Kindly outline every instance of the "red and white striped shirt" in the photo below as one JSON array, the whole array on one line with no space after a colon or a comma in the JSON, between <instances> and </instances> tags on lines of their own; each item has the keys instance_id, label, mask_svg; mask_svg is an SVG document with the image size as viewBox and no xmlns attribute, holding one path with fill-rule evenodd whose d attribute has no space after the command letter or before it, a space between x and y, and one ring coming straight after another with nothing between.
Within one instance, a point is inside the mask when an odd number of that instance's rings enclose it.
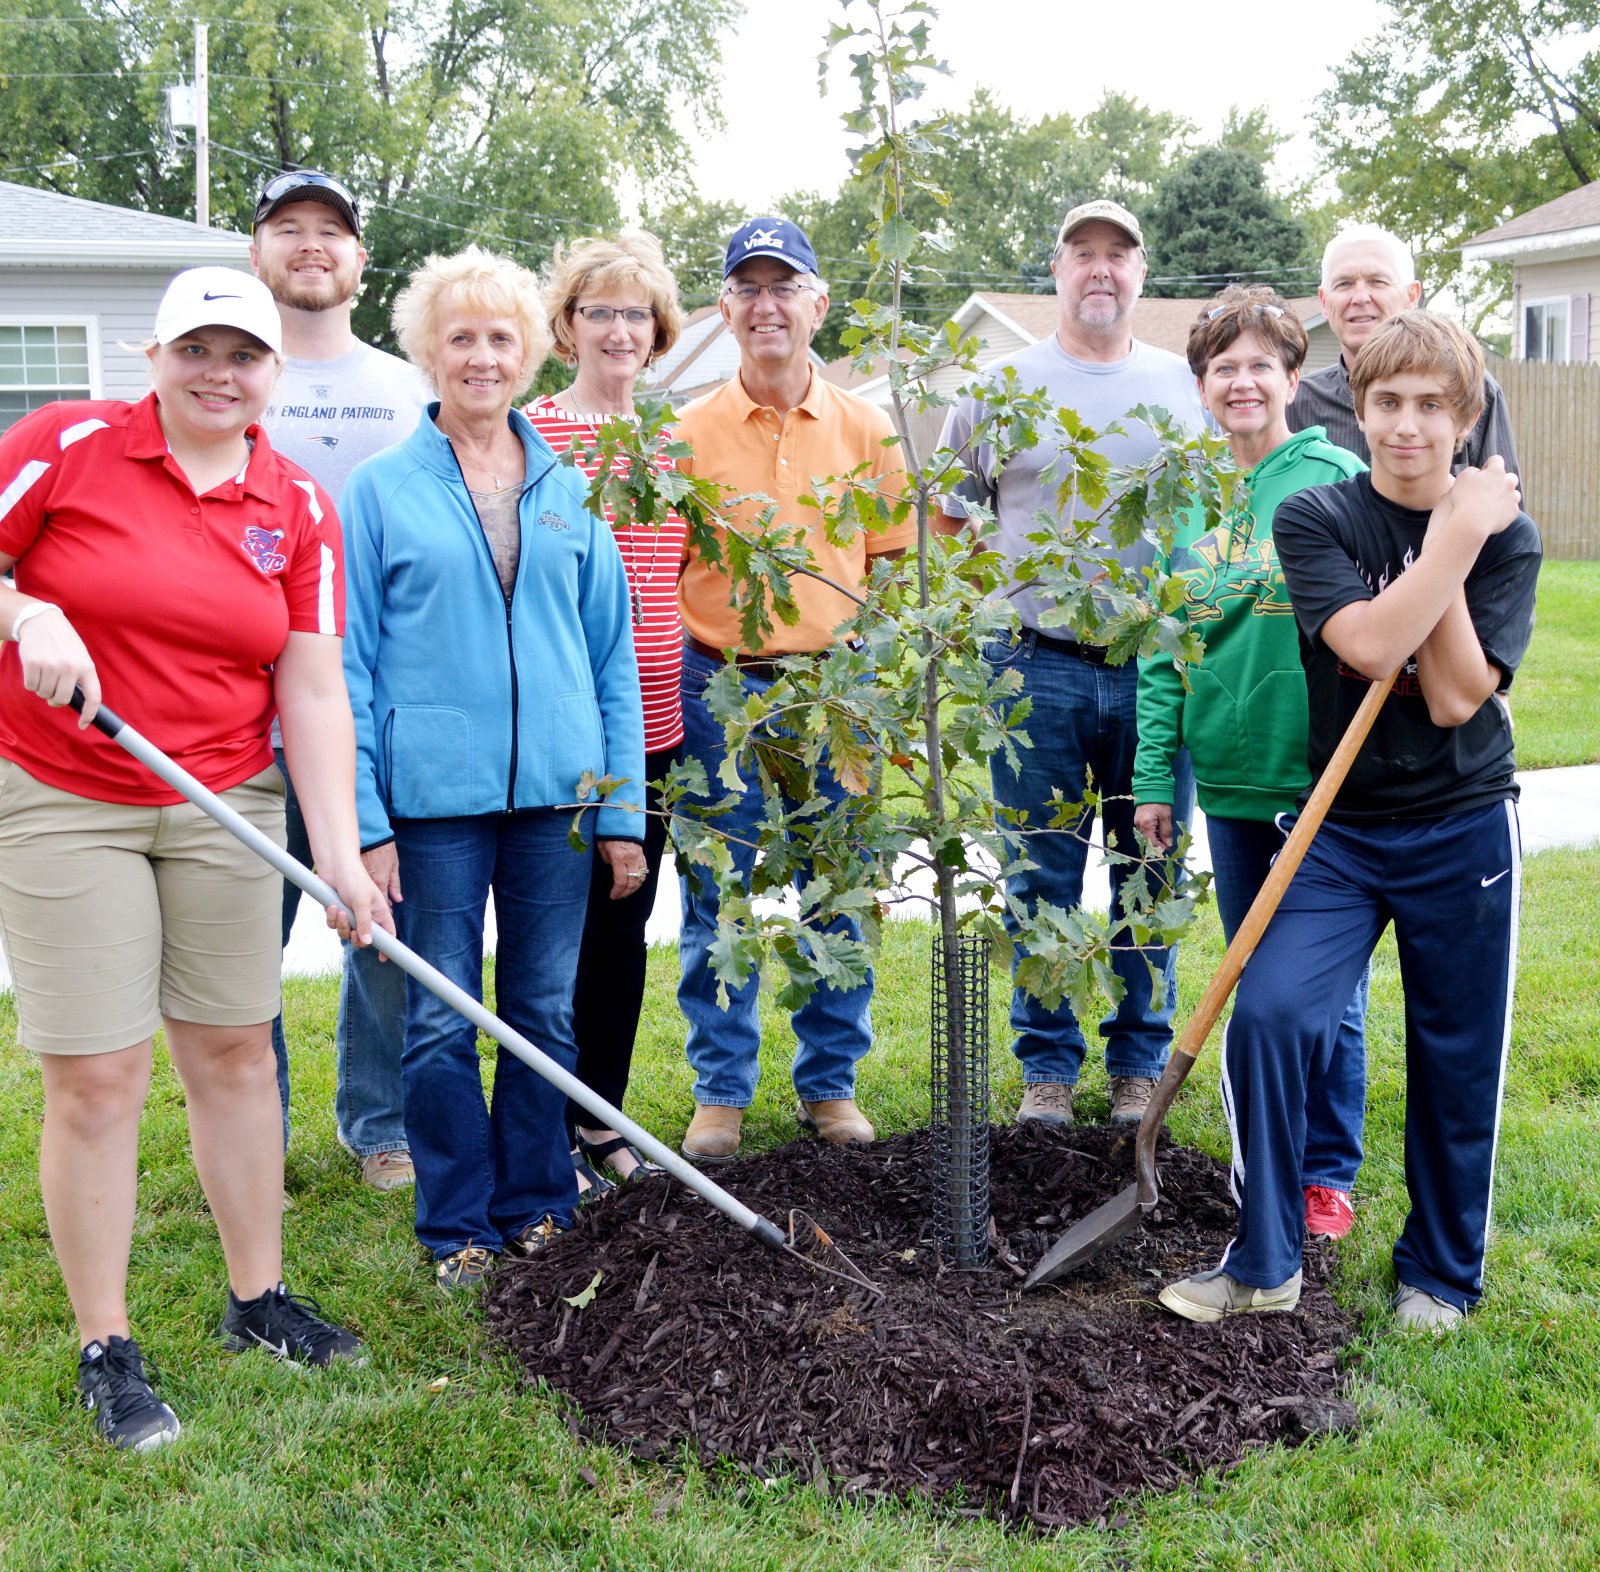
<instances>
[{"instance_id":1,"label":"red and white striped shirt","mask_svg":"<svg viewBox=\"0 0 1600 1572\"><path fill-rule=\"evenodd\" d=\"M639 525L619 527L608 515L624 564L633 615L633 633L643 704L646 753L656 753L675 747L683 738L680 686L683 634L678 605L677 583L686 540L686 524L674 513L658 526ZM576 444L593 449L599 423L592 416L573 414L546 397L524 409L533 426L558 455ZM593 461L578 466L589 479L594 479Z\"/></svg>"}]
</instances>

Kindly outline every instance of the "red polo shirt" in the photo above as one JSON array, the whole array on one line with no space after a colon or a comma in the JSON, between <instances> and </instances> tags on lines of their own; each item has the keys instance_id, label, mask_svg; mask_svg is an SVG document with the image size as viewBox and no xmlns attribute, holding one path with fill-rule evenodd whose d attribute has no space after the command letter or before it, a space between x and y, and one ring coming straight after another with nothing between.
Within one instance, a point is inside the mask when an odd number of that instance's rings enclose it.
<instances>
[{"instance_id":1,"label":"red polo shirt","mask_svg":"<svg viewBox=\"0 0 1600 1572\"><path fill-rule=\"evenodd\" d=\"M291 630L341 636L345 612L339 521L327 496L300 468L274 451L260 425L249 428L254 447L243 473L199 497L168 452L153 393L135 405L112 401L58 403L29 415L0 437L0 552L13 559L17 589L62 607L95 661L106 704L215 792L239 784L272 762L268 731L274 713L272 667ZM0 652L0 753L51 786L97 800L146 805L182 800L115 744L94 730L79 732L71 709L52 709L22 687L18 647L8 641Z\"/></svg>"}]
</instances>

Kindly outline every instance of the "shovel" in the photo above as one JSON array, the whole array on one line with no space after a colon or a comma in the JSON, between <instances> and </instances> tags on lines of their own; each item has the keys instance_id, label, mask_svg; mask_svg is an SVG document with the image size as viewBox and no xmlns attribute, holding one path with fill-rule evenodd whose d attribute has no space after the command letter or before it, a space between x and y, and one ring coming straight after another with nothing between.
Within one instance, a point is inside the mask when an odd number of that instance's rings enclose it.
<instances>
[{"instance_id":1,"label":"shovel","mask_svg":"<svg viewBox=\"0 0 1600 1572\"><path fill-rule=\"evenodd\" d=\"M672 1176L766 1246L812 1270L838 1277L881 1296L884 1290L866 1277L820 1227L803 1212L791 1210L789 1235L728 1193L583 1083L396 938L374 925L371 940L379 952L482 1030L592 1116L597 1127L617 1130ZM343 904L334 889L284 851L103 704L93 717L93 725L324 907ZM70 702L81 713L84 697L79 689Z\"/></svg>"},{"instance_id":2,"label":"shovel","mask_svg":"<svg viewBox=\"0 0 1600 1572\"><path fill-rule=\"evenodd\" d=\"M1155 1157L1156 1141L1168 1111L1292 879L1378 715L1399 671L1372 683L1231 943L1198 1006L1178 1040L1138 1127L1135 1149L1136 1182L1080 1220L1052 1245L1021 1285L1026 1290L1047 1284L1081 1266L1132 1231L1160 1200Z\"/></svg>"}]
</instances>

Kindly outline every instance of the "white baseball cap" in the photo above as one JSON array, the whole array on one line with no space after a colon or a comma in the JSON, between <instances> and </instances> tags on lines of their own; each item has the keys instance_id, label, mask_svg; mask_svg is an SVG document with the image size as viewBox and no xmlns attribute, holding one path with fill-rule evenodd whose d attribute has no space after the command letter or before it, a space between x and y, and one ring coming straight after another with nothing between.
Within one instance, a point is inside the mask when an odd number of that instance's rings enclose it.
<instances>
[{"instance_id":1,"label":"white baseball cap","mask_svg":"<svg viewBox=\"0 0 1600 1572\"><path fill-rule=\"evenodd\" d=\"M153 335L162 346L199 328L209 326L229 326L252 335L277 354L282 354L282 330L279 312L268 287L250 273L217 265L190 269L176 275L169 284L157 312Z\"/></svg>"}]
</instances>

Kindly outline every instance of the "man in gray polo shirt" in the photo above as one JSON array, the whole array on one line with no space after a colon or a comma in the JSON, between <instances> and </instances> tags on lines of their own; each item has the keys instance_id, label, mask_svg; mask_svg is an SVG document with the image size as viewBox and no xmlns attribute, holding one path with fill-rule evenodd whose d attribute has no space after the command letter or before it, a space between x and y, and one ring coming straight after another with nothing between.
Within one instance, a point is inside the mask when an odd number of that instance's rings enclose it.
<instances>
[{"instance_id":1,"label":"man in gray polo shirt","mask_svg":"<svg viewBox=\"0 0 1600 1572\"><path fill-rule=\"evenodd\" d=\"M1355 225L1336 234L1324 251L1319 302L1342 351L1338 360L1322 370L1302 376L1286 415L1291 432L1322 425L1329 439L1370 465L1370 450L1355 415L1347 372L1361 346L1382 322L1419 302L1423 286L1416 279L1412 254L1395 235L1374 225ZM1519 473L1511 427L1502 390L1492 376L1485 376L1485 409L1451 466L1456 473L1468 466L1481 468L1488 458L1499 454L1510 472Z\"/></svg>"},{"instance_id":2,"label":"man in gray polo shirt","mask_svg":"<svg viewBox=\"0 0 1600 1572\"><path fill-rule=\"evenodd\" d=\"M339 180L316 171L302 170L275 176L262 191L253 222L252 267L273 293L282 322L286 363L263 421L274 446L309 472L338 504L347 476L360 461L410 436L432 394L424 378L408 363L358 340L350 324L365 258L356 199ZM400 1058L404 1034L404 973L381 962L375 950L344 945L337 1039L336 1117L339 1141L361 1162L364 1182L383 1191L414 1182L402 1116ZM273 1028L287 1140L289 1088L287 1048L281 1013ZM306 862L309 851L292 789L287 802L291 852ZM286 881L282 936L286 945L301 892Z\"/></svg>"},{"instance_id":3,"label":"man in gray polo shirt","mask_svg":"<svg viewBox=\"0 0 1600 1572\"><path fill-rule=\"evenodd\" d=\"M1053 405L1073 409L1090 428L1104 431L1140 404L1160 408L1197 430L1205 421L1195 380L1182 358L1133 340L1130 319L1147 271L1142 234L1135 216L1114 202L1099 199L1072 209L1062 224L1051 263L1061 315L1054 334L988 369L992 375L1014 368L1020 388L1043 388ZM1131 787L1135 748L1136 663L1105 665L1103 650L1065 638L1062 629L1040 628L1045 605L1036 590L1015 595L1022 626L1017 643L991 646L986 656L994 665L1015 664L1033 711L1023 725L1031 741L1015 771L999 756L991 761L992 787L1001 806L1026 811L1033 826L1046 822L1053 789L1075 801L1092 781L1103 797L1102 826L1107 841L1123 852L1136 852ZM967 397L953 407L941 440L963 457L967 476L944 502L943 528L960 529L970 501L992 510L996 524L984 539L1010 559L1028 554L1037 512L1057 513L1060 450L1045 440L998 466L992 445L971 440L982 411L978 401ZM1175 995L1175 953L1126 950L1113 959L1126 991L1120 1006L1102 1022L1114 1120L1137 1122L1167 1060ZM1017 988L1010 1015L1026 1087L1018 1119L1070 1125L1073 1093L1085 1054L1084 1032L1069 1006L1051 1011ZM1008 881L1008 891L1030 909L1041 899L1066 908L1080 903L1090 823L1077 833L1047 833L1031 837L1027 851L1037 867ZM1102 438L1097 449L1114 466L1136 464L1154 456L1158 440L1147 427L1127 419L1123 432ZM1175 814L1184 819L1192 812L1194 782L1181 753ZM1153 561L1154 545L1142 541L1118 553L1123 564L1137 570ZM1119 899L1129 872L1112 868L1112 902ZM1153 991L1147 959L1165 976L1159 995ZM1094 511L1078 503L1077 519Z\"/></svg>"}]
</instances>

